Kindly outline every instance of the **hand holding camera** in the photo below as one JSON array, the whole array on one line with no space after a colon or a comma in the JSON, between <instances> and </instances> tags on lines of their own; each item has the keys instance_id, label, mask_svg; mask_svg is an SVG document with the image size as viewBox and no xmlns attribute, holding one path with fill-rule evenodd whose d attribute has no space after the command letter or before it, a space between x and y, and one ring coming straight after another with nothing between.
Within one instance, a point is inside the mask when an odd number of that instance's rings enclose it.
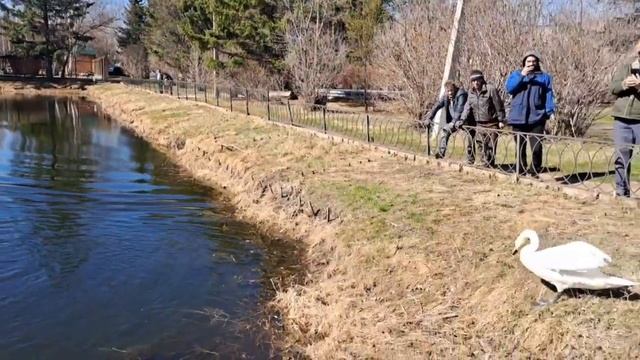
<instances>
[{"instance_id":1,"label":"hand holding camera","mask_svg":"<svg viewBox=\"0 0 640 360\"><path fill-rule=\"evenodd\" d=\"M634 87L640 89L640 64L636 63L634 63L631 68L631 75L624 79L623 82L623 86L628 89Z\"/></svg>"},{"instance_id":2,"label":"hand holding camera","mask_svg":"<svg viewBox=\"0 0 640 360\"><path fill-rule=\"evenodd\" d=\"M640 88L640 77L636 75L631 75L629 76L623 80L623 86L626 90L627 89L634 87L636 88Z\"/></svg>"}]
</instances>

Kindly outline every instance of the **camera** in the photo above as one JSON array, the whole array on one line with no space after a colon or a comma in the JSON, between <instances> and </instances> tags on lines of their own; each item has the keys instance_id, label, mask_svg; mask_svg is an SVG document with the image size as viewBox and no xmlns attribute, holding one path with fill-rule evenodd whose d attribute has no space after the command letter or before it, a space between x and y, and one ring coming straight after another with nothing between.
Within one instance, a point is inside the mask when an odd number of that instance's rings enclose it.
<instances>
[{"instance_id":1,"label":"camera","mask_svg":"<svg viewBox=\"0 0 640 360\"><path fill-rule=\"evenodd\" d=\"M632 66L631 71L631 75L635 75L634 76L640 77L640 68L633 68Z\"/></svg>"}]
</instances>

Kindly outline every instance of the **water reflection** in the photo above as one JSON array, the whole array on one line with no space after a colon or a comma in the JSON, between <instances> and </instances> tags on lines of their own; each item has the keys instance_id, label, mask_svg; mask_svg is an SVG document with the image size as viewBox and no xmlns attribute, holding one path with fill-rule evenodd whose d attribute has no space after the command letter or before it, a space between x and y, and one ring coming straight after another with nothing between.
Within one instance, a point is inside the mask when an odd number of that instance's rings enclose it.
<instances>
[{"instance_id":1,"label":"water reflection","mask_svg":"<svg viewBox=\"0 0 640 360\"><path fill-rule=\"evenodd\" d=\"M231 218L231 209L221 203L208 201L217 194L196 184L146 143L124 131L116 124L99 118L91 103L68 98L0 99L0 269L0 358L73 358L180 357L193 358L211 356L211 351L230 357L266 358L270 347L258 341L258 333L248 330L242 321L259 310L261 301L271 292L271 277L283 276L294 269L292 262L297 256L293 250L260 235L252 228Z\"/></svg>"}]
</instances>

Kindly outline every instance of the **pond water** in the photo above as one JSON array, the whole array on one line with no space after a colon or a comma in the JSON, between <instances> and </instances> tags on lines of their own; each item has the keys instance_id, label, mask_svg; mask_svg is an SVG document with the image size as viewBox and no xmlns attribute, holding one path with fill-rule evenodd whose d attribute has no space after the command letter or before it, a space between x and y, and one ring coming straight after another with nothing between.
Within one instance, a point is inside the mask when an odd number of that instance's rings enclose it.
<instances>
[{"instance_id":1,"label":"pond water","mask_svg":"<svg viewBox=\"0 0 640 360\"><path fill-rule=\"evenodd\" d=\"M90 359L147 358L151 359L226 358L268 358L271 351L266 334L256 324L262 319L259 313L267 298L272 295L272 278L285 277L295 270L296 251L282 241L261 236L254 228L233 218L232 209L213 191L197 184L146 142L134 136L115 123L102 118L93 104L79 99L44 97L0 98L0 325L0 359Z\"/></svg>"}]
</instances>

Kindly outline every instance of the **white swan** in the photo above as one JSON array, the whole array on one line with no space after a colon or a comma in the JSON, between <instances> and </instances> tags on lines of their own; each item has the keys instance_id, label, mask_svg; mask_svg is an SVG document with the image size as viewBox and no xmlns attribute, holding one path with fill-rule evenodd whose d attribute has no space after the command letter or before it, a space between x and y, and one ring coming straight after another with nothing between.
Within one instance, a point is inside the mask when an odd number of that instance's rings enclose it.
<instances>
[{"instance_id":1,"label":"white swan","mask_svg":"<svg viewBox=\"0 0 640 360\"><path fill-rule=\"evenodd\" d=\"M515 242L514 255L520 250L520 261L525 267L539 277L554 285L557 290L556 296L550 302L555 302L565 290L570 288L595 290L635 286L635 282L622 278L607 275L601 272L599 268L611 263L611 257L594 246L582 241L574 241L566 244L537 251L540 240L535 230L525 229L517 238Z\"/></svg>"}]
</instances>

